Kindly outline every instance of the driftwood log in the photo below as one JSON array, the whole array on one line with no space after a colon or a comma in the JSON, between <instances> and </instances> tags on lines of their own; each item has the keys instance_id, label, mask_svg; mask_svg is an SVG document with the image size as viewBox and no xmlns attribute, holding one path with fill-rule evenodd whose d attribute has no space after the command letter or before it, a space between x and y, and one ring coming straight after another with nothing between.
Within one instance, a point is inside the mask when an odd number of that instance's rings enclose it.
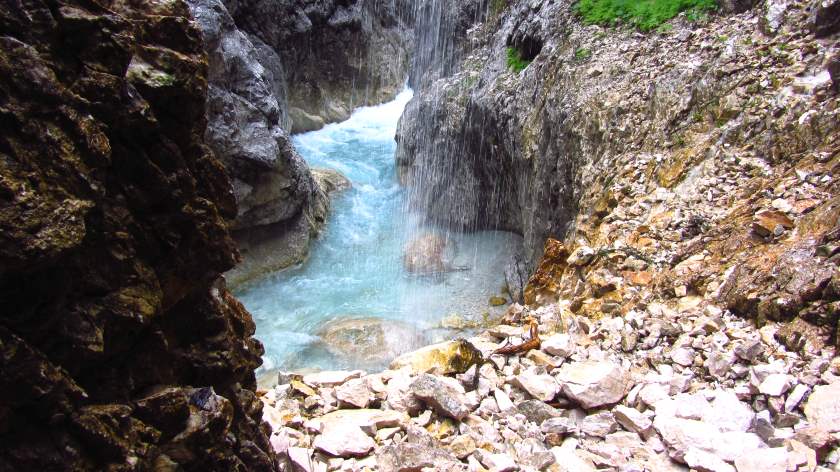
<instances>
[{"instance_id":1,"label":"driftwood log","mask_svg":"<svg viewBox=\"0 0 840 472\"><path fill-rule=\"evenodd\" d=\"M530 339L520 344L505 346L496 350L493 354L501 354L505 355L526 352L533 349L539 349L541 345L541 341L539 337L539 332L538 325L535 319L530 319Z\"/></svg>"}]
</instances>

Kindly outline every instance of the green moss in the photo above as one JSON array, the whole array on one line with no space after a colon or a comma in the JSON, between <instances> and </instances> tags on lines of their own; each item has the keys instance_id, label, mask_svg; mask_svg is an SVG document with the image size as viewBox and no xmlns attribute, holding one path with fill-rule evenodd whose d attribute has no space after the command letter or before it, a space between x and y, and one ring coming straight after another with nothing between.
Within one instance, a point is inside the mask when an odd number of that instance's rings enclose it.
<instances>
[{"instance_id":1,"label":"green moss","mask_svg":"<svg viewBox=\"0 0 840 472\"><path fill-rule=\"evenodd\" d=\"M592 53L590 49L586 48L578 48L575 52L575 59L580 61L585 60L591 57Z\"/></svg>"},{"instance_id":2,"label":"green moss","mask_svg":"<svg viewBox=\"0 0 840 472\"><path fill-rule=\"evenodd\" d=\"M525 69L529 65L531 61L523 59L521 54L519 50L513 47L508 47L506 51L507 57L507 62L508 68L518 73Z\"/></svg>"},{"instance_id":3,"label":"green moss","mask_svg":"<svg viewBox=\"0 0 840 472\"><path fill-rule=\"evenodd\" d=\"M683 11L688 11L689 19L697 18L709 11L716 9L717 5L716 0L579 0L574 7L576 13L588 24L614 25L620 22L625 22L645 31L653 30Z\"/></svg>"},{"instance_id":4,"label":"green moss","mask_svg":"<svg viewBox=\"0 0 840 472\"><path fill-rule=\"evenodd\" d=\"M490 13L491 17L495 17L499 15L506 8L508 3L507 0L492 0L490 7Z\"/></svg>"}]
</instances>

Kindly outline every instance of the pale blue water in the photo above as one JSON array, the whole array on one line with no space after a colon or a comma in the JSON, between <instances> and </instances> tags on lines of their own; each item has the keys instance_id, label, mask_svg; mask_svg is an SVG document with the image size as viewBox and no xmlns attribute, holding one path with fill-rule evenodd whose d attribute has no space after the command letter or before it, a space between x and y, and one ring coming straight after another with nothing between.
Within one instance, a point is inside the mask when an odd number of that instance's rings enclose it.
<instances>
[{"instance_id":1,"label":"pale blue water","mask_svg":"<svg viewBox=\"0 0 840 472\"><path fill-rule=\"evenodd\" d=\"M353 188L334 196L326 229L311 248L309 259L301 266L273 274L239 289L237 295L254 316L257 326L256 336L266 347L262 371L278 368L285 370L301 369L372 368L385 366L355 365L353 360L334 356L319 342L318 331L328 321L342 318L371 317L402 321L411 325L426 343L450 338L453 333L436 329L442 318L453 313L475 319L489 313L498 316L505 308L490 308L488 299L502 292L504 266L521 240L519 236L501 232L482 232L471 234L448 234L457 249L453 265L469 268L432 279L408 275L402 265L403 246L411 238L428 231L404 211L404 192L397 180L394 160L396 127L399 117L413 92L405 90L391 103L357 110L348 121L294 137L295 145L312 168L335 168L351 180ZM414 345L406 345L405 350L418 347Z\"/></svg>"}]
</instances>

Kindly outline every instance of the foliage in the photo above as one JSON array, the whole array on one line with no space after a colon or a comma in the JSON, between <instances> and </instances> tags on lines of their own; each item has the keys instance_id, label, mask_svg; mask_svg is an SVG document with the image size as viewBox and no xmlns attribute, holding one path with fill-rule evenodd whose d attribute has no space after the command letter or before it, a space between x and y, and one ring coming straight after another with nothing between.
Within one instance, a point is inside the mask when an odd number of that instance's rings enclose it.
<instances>
[{"instance_id":1,"label":"foliage","mask_svg":"<svg viewBox=\"0 0 840 472\"><path fill-rule=\"evenodd\" d=\"M649 31L658 27L681 12L686 10L689 18L700 19L709 11L716 9L717 5L716 0L579 0L574 7L577 14L581 16L584 22L588 24L613 25L621 21L635 26L644 31Z\"/></svg>"},{"instance_id":2,"label":"foliage","mask_svg":"<svg viewBox=\"0 0 840 472\"><path fill-rule=\"evenodd\" d=\"M590 58L592 54L591 50L587 48L579 48L575 50L575 59L579 60L580 61Z\"/></svg>"},{"instance_id":3,"label":"foliage","mask_svg":"<svg viewBox=\"0 0 840 472\"><path fill-rule=\"evenodd\" d=\"M490 16L494 17L498 16L508 5L508 0L492 0L490 7Z\"/></svg>"},{"instance_id":4,"label":"foliage","mask_svg":"<svg viewBox=\"0 0 840 472\"><path fill-rule=\"evenodd\" d=\"M514 47L507 47L507 62L508 68L513 70L514 72L518 73L525 69L529 65L531 61L523 59L522 55L518 49Z\"/></svg>"}]
</instances>

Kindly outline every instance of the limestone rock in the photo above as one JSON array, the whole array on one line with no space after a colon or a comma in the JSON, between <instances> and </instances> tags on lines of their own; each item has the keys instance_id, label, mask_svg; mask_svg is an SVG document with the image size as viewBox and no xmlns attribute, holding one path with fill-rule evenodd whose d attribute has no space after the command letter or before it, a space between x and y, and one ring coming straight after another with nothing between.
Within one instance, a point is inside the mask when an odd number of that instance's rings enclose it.
<instances>
[{"instance_id":1,"label":"limestone rock","mask_svg":"<svg viewBox=\"0 0 840 472\"><path fill-rule=\"evenodd\" d=\"M559 333L551 336L541 342L541 349L549 354L566 358L573 354L575 348L568 333Z\"/></svg>"},{"instance_id":2,"label":"limestone rock","mask_svg":"<svg viewBox=\"0 0 840 472\"><path fill-rule=\"evenodd\" d=\"M359 426L348 423L338 423L336 424L328 424L324 431L314 439L313 444L314 448L336 457L345 457L364 456L375 447L375 443L372 438L365 434Z\"/></svg>"},{"instance_id":3,"label":"limestone rock","mask_svg":"<svg viewBox=\"0 0 840 472\"><path fill-rule=\"evenodd\" d=\"M528 392L531 396L538 400L546 402L553 400L559 390L559 386L553 377L547 374L536 374L527 370L513 379L513 384Z\"/></svg>"},{"instance_id":4,"label":"limestone rock","mask_svg":"<svg viewBox=\"0 0 840 472\"><path fill-rule=\"evenodd\" d=\"M415 351L407 353L395 359L391 363L390 368L396 370L406 368L413 374L430 373L441 375L466 372L469 367L480 363L483 359L482 353L469 342L463 339L445 342L424 347Z\"/></svg>"},{"instance_id":5,"label":"limestone rock","mask_svg":"<svg viewBox=\"0 0 840 472\"><path fill-rule=\"evenodd\" d=\"M583 361L564 365L559 371L556 378L562 384L562 393L570 399L576 402L584 408L588 409L617 403L627 394L632 386L628 373L619 366L607 361Z\"/></svg>"},{"instance_id":6,"label":"limestone rock","mask_svg":"<svg viewBox=\"0 0 840 472\"><path fill-rule=\"evenodd\" d=\"M837 400L840 396L840 382L836 381L828 385L819 386L815 387L808 399L804 409L805 414L809 422L824 431L829 432L836 432L840 431L840 404Z\"/></svg>"},{"instance_id":7,"label":"limestone rock","mask_svg":"<svg viewBox=\"0 0 840 472\"><path fill-rule=\"evenodd\" d=\"M410 472L420 470L424 468L431 468L435 470L462 470L463 468L457 458L449 452L441 449L425 445L408 443L402 443L392 446L387 446L379 450L377 457L379 469L383 472Z\"/></svg>"},{"instance_id":8,"label":"limestone rock","mask_svg":"<svg viewBox=\"0 0 840 472\"><path fill-rule=\"evenodd\" d=\"M457 420L461 420L469 414L469 410L465 406L461 393L448 384L437 377L429 374L421 374L412 383L410 388L415 397L428 404L432 407L440 414Z\"/></svg>"}]
</instances>

